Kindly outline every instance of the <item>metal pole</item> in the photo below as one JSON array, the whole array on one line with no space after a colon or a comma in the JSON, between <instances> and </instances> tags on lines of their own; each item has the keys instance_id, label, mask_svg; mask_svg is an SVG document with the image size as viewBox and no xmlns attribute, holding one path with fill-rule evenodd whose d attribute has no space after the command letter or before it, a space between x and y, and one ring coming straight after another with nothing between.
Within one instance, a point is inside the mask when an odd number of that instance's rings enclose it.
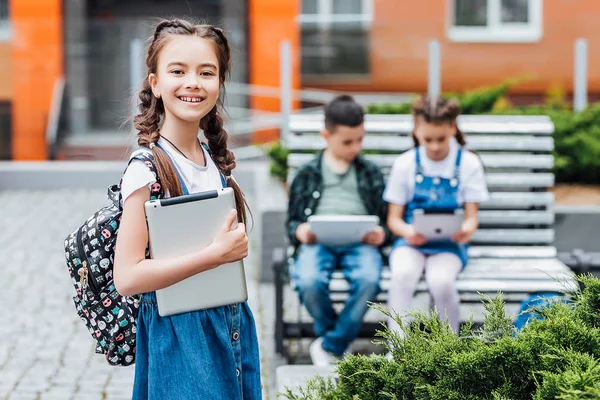
<instances>
[{"instance_id":1,"label":"metal pole","mask_svg":"<svg viewBox=\"0 0 600 400\"><path fill-rule=\"evenodd\" d=\"M577 113L583 110L587 107L587 77L588 51L587 40L583 38L578 38L575 43L574 88L574 109Z\"/></svg>"},{"instance_id":2,"label":"metal pole","mask_svg":"<svg viewBox=\"0 0 600 400\"><path fill-rule=\"evenodd\" d=\"M429 43L428 72L428 92L429 96L439 96L441 93L441 64L440 45L437 40L431 40Z\"/></svg>"},{"instance_id":3,"label":"metal pole","mask_svg":"<svg viewBox=\"0 0 600 400\"><path fill-rule=\"evenodd\" d=\"M136 115L138 111L137 107L138 103L137 93L144 78L144 65L142 52L143 48L142 40L135 38L130 41L130 55L129 59L130 65L130 85L132 96L132 116Z\"/></svg>"},{"instance_id":4,"label":"metal pole","mask_svg":"<svg viewBox=\"0 0 600 400\"><path fill-rule=\"evenodd\" d=\"M289 135L289 125L292 108L292 79L291 46L289 40L283 40L280 45L280 82L281 98L280 102L281 116L281 120L280 141L282 146L284 146Z\"/></svg>"},{"instance_id":5,"label":"metal pole","mask_svg":"<svg viewBox=\"0 0 600 400\"><path fill-rule=\"evenodd\" d=\"M130 139L130 149L134 149L137 148L137 134L136 136L133 120L134 116L138 114L139 111L138 106L139 103L138 92L141 88L142 81L144 78L143 43L141 39L135 38L130 41L129 51L130 77L130 86L131 94L130 99L131 111L130 126L131 130Z\"/></svg>"}]
</instances>

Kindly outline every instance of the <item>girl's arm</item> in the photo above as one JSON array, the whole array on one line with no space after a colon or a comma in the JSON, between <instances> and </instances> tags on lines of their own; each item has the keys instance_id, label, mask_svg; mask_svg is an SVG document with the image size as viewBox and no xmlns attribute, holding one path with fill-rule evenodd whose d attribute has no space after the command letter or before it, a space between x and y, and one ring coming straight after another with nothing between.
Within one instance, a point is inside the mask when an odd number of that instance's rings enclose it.
<instances>
[{"instance_id":1,"label":"girl's arm","mask_svg":"<svg viewBox=\"0 0 600 400\"><path fill-rule=\"evenodd\" d=\"M461 226L461 230L457 232L452 236L452 240L461 243L465 244L470 241L472 236L478 228L478 217L477 215L479 207L479 203L470 202L468 203L464 203L464 217L463 222Z\"/></svg>"},{"instance_id":2,"label":"girl's arm","mask_svg":"<svg viewBox=\"0 0 600 400\"><path fill-rule=\"evenodd\" d=\"M155 260L145 258L145 253L148 242L148 234L145 216L144 204L150 197L149 187L145 186L132 193L125 201L115 249L114 270L114 281L117 291L122 295L130 295L152 291L164 288L203 271L210 269L222 264L239 260L247 256L247 240L244 224L239 223L235 230L229 230L237 215L234 211L211 245L201 250L169 259Z\"/></svg>"},{"instance_id":3,"label":"girl's arm","mask_svg":"<svg viewBox=\"0 0 600 400\"><path fill-rule=\"evenodd\" d=\"M390 203L388 208L387 225L389 229L395 236L400 237L405 237L410 231L410 226L404 222L403 217L404 213L405 205L392 204Z\"/></svg>"},{"instance_id":4,"label":"girl's arm","mask_svg":"<svg viewBox=\"0 0 600 400\"><path fill-rule=\"evenodd\" d=\"M389 204L387 223L389 230L396 236L404 238L411 246L422 246L428 241L424 236L415 232L412 226L406 223L403 218L405 205L391 204Z\"/></svg>"}]
</instances>

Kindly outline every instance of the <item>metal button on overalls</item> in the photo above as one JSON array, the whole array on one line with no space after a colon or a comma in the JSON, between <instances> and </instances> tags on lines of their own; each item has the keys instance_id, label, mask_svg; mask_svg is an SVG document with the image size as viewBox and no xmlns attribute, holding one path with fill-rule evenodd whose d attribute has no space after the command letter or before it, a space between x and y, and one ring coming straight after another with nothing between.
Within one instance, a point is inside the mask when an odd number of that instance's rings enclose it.
<instances>
[{"instance_id":1,"label":"metal button on overalls","mask_svg":"<svg viewBox=\"0 0 600 400\"><path fill-rule=\"evenodd\" d=\"M320 192L316 191L315 190L312 194L312 196L314 199L318 199L320 196Z\"/></svg>"},{"instance_id":2,"label":"metal button on overalls","mask_svg":"<svg viewBox=\"0 0 600 400\"><path fill-rule=\"evenodd\" d=\"M236 341L239 339L239 333L236 331L235 330L232 336L232 338L235 342Z\"/></svg>"},{"instance_id":3,"label":"metal button on overalls","mask_svg":"<svg viewBox=\"0 0 600 400\"><path fill-rule=\"evenodd\" d=\"M308 216L310 216L312 214L312 210L310 208L306 208L304 211L304 214Z\"/></svg>"}]
</instances>

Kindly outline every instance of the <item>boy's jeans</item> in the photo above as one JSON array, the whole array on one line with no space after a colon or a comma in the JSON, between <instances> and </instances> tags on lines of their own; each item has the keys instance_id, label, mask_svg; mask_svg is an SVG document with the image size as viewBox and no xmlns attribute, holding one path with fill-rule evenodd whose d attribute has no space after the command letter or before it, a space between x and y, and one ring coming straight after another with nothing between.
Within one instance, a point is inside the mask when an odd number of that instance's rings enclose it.
<instances>
[{"instance_id":1,"label":"boy's jeans","mask_svg":"<svg viewBox=\"0 0 600 400\"><path fill-rule=\"evenodd\" d=\"M300 245L297 257L292 269L292 276L295 282L301 301L314 319L314 330L319 337L323 337L323 349L337 356L341 356L349 344L357 337L364 315L368 309L367 301L373 301L380 290L379 282L382 266L382 257L378 249L372 246L364 244L330 247L317 244ZM337 316L330 297L329 284L331 275L338 266L343 273L345 278L349 283L349 296L341 313Z\"/></svg>"}]
</instances>

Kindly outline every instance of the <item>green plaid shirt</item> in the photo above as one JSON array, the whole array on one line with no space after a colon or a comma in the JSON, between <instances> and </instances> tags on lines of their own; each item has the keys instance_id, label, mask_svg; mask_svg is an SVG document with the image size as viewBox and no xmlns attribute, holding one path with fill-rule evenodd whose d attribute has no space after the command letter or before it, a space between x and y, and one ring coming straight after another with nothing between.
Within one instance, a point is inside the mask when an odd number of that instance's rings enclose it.
<instances>
[{"instance_id":1,"label":"green plaid shirt","mask_svg":"<svg viewBox=\"0 0 600 400\"><path fill-rule=\"evenodd\" d=\"M287 221L286 221L288 236L291 243L296 247L300 244L295 235L296 229L300 224L305 222L318 206L323 188L323 180L321 166L323 155L322 150L314 159L299 168L290 188ZM384 244L389 244L392 240L392 233L386 228L387 210L388 206L382 197L385 186L384 177L378 166L359 155L353 162L356 169L358 191L365 207L370 215L377 215L386 234L386 240Z\"/></svg>"}]
</instances>

